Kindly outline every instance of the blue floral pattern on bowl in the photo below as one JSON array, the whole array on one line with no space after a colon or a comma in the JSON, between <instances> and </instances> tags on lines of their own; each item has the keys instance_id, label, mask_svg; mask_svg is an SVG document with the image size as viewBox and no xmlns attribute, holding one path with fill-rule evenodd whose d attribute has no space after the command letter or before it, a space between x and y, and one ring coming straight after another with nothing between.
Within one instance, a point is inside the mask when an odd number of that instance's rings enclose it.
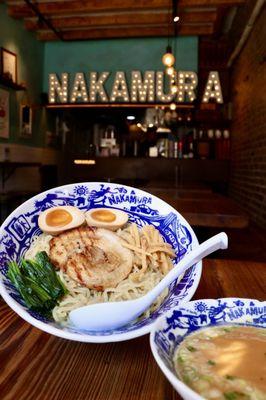
<instances>
[{"instance_id":1,"label":"blue floral pattern on bowl","mask_svg":"<svg viewBox=\"0 0 266 400\"><path fill-rule=\"evenodd\" d=\"M75 206L85 211L91 208L106 207L124 210L129 214L129 222L134 222L140 227L152 223L161 233L167 242L171 244L175 250L176 254L175 264L198 243L193 230L180 214L166 203L156 197L138 189L116 184L106 183L80 183L55 188L40 194L25 202L12 213L3 224L1 228L0 259L0 270L3 277L0 290L5 292L3 296L6 300L10 296L36 320L65 331L66 335L70 333L92 336L106 337L119 334L123 335L131 332L131 337L138 336L149 331L144 329L150 326L161 314L182 301L190 299L196 290L201 274L201 264L190 268L178 284L172 283L170 293L159 309L152 313L150 317L130 324L122 328L113 331L99 332L83 332L70 326L62 327L36 313L27 309L19 294L6 277L7 267L7 262L12 259L18 261L25 253L29 247L33 236L41 233L38 227L38 217L41 212L53 206L70 205Z\"/></svg>"}]
</instances>

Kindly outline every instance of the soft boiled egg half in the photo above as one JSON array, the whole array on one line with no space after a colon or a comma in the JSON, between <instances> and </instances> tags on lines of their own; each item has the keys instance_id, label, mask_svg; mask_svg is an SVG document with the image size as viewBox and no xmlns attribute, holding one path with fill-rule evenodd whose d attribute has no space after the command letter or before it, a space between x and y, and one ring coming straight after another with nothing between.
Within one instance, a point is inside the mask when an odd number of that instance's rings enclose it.
<instances>
[{"instance_id":1,"label":"soft boiled egg half","mask_svg":"<svg viewBox=\"0 0 266 400\"><path fill-rule=\"evenodd\" d=\"M59 234L64 231L70 229L75 228L83 224L85 220L85 216L83 212L77 208L72 206L57 206L48 209L44 211L39 215L38 222L39 228L44 232L48 234L55 235Z\"/></svg>"},{"instance_id":2,"label":"soft boiled egg half","mask_svg":"<svg viewBox=\"0 0 266 400\"><path fill-rule=\"evenodd\" d=\"M105 228L114 231L122 227L127 223L128 219L128 214L123 211L115 209L103 208L97 208L95 209L91 209L85 213L86 222L90 226L94 227Z\"/></svg>"}]
</instances>

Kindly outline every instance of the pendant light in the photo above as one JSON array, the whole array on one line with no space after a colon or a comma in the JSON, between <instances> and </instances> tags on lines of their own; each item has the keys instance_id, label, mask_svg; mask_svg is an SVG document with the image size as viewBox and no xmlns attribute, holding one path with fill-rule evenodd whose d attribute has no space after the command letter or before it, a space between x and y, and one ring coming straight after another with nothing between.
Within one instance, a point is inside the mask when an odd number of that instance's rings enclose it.
<instances>
[{"instance_id":1,"label":"pendant light","mask_svg":"<svg viewBox=\"0 0 266 400\"><path fill-rule=\"evenodd\" d=\"M177 0L170 0L169 11L169 15L168 36L168 44L166 48L166 52L162 57L162 63L167 67L165 72L169 75L173 75L174 73L175 56L173 54L172 48L169 42L170 42L170 25L171 27L174 22L174 32L175 32L174 36L176 37L177 33L177 29L176 22L178 22L179 21ZM172 6L171 8L171 4L172 2ZM171 15L172 12L172 17Z\"/></svg>"},{"instance_id":2,"label":"pendant light","mask_svg":"<svg viewBox=\"0 0 266 400\"><path fill-rule=\"evenodd\" d=\"M175 58L173 54L172 53L172 49L170 45L168 45L166 49L166 53L163 55L162 59L162 63L167 67L171 67L173 66L175 62Z\"/></svg>"}]
</instances>

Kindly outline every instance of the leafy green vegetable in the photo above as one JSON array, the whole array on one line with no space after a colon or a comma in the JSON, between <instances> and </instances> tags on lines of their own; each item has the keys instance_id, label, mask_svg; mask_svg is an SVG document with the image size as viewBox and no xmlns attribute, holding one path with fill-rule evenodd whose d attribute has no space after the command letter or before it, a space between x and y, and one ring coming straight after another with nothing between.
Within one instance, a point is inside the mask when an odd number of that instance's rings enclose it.
<instances>
[{"instance_id":1,"label":"leafy green vegetable","mask_svg":"<svg viewBox=\"0 0 266 400\"><path fill-rule=\"evenodd\" d=\"M244 394L240 392L235 391L233 392L225 392L224 395L225 399L228 400L237 400L242 397L245 396Z\"/></svg>"},{"instance_id":2,"label":"leafy green vegetable","mask_svg":"<svg viewBox=\"0 0 266 400\"><path fill-rule=\"evenodd\" d=\"M205 381L212 382L213 381L213 377L212 377L208 375L201 375L201 379Z\"/></svg>"},{"instance_id":3,"label":"leafy green vegetable","mask_svg":"<svg viewBox=\"0 0 266 400\"><path fill-rule=\"evenodd\" d=\"M188 386L191 382L191 380L189 376L188 375L184 375L183 378L184 381Z\"/></svg>"},{"instance_id":4,"label":"leafy green vegetable","mask_svg":"<svg viewBox=\"0 0 266 400\"><path fill-rule=\"evenodd\" d=\"M226 377L225 375L226 379L230 380L234 380L236 378L234 376L230 375L226 375Z\"/></svg>"},{"instance_id":5,"label":"leafy green vegetable","mask_svg":"<svg viewBox=\"0 0 266 400\"><path fill-rule=\"evenodd\" d=\"M190 352L194 352L198 350L194 347L192 346L187 346L187 348Z\"/></svg>"},{"instance_id":6,"label":"leafy green vegetable","mask_svg":"<svg viewBox=\"0 0 266 400\"><path fill-rule=\"evenodd\" d=\"M38 252L34 260L21 259L20 265L14 261L9 262L7 275L16 288L20 293L27 306L31 309L38 311L45 315L50 315L52 309L58 304L58 300L67 293L67 290L56 273L52 264L50 263L48 255L44 252Z\"/></svg>"},{"instance_id":7,"label":"leafy green vegetable","mask_svg":"<svg viewBox=\"0 0 266 400\"><path fill-rule=\"evenodd\" d=\"M226 332L231 332L233 328L223 328L223 331Z\"/></svg>"}]
</instances>

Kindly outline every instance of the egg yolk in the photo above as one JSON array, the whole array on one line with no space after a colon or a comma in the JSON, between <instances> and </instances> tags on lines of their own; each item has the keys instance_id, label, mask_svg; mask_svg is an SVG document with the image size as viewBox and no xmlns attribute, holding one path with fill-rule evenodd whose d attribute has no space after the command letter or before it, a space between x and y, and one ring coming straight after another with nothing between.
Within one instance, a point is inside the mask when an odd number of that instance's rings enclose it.
<instances>
[{"instance_id":1,"label":"egg yolk","mask_svg":"<svg viewBox=\"0 0 266 400\"><path fill-rule=\"evenodd\" d=\"M92 218L97 221L104 222L111 222L115 221L116 217L115 214L107 210L97 210L99 211L94 211L91 215Z\"/></svg>"},{"instance_id":2,"label":"egg yolk","mask_svg":"<svg viewBox=\"0 0 266 400\"><path fill-rule=\"evenodd\" d=\"M67 211L62 209L56 209L58 210L54 210L48 213L46 217L46 223L48 226L55 227L59 227L64 226L70 223L72 220L73 219L71 214Z\"/></svg>"}]
</instances>

